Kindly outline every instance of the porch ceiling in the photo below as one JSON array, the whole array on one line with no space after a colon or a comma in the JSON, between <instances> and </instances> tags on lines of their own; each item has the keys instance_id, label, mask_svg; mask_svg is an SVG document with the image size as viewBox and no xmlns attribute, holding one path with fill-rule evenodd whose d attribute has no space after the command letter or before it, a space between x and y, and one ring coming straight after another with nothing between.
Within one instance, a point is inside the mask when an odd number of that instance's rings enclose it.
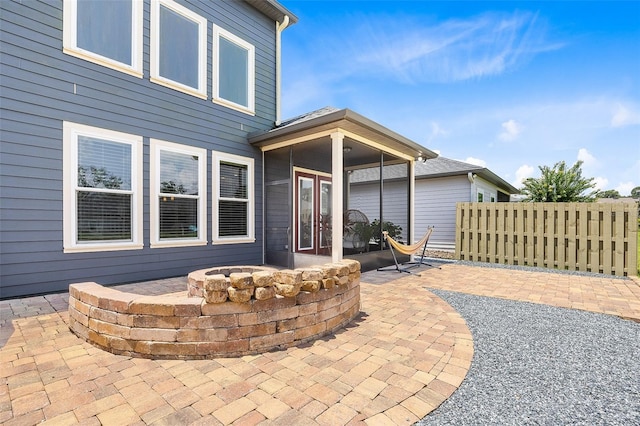
<instances>
[{"instance_id":1,"label":"porch ceiling","mask_svg":"<svg viewBox=\"0 0 640 426\"><path fill-rule=\"evenodd\" d=\"M415 159L419 156L426 158L436 158L437 154L413 141L400 135L373 121L348 109L323 108L323 109L288 120L272 130L255 133L249 136L249 142L265 151L285 146L317 140L325 140L330 141L329 136L336 131L345 134L344 144L353 148L351 154L353 158L359 157L358 144L348 145L351 140L392 154ZM367 150L362 150L361 155L365 155ZM373 161L380 159L372 157ZM357 161L367 161L361 158ZM372 155L369 151L367 155Z\"/></svg>"}]
</instances>

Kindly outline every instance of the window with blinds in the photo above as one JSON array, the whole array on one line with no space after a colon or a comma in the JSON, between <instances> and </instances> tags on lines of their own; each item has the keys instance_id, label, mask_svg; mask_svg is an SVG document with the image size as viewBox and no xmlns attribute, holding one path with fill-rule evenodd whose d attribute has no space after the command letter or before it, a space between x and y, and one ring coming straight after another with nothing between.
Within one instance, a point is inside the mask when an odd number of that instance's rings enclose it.
<instances>
[{"instance_id":1,"label":"window with blinds","mask_svg":"<svg viewBox=\"0 0 640 426\"><path fill-rule=\"evenodd\" d=\"M160 150L160 176L159 209L160 240L178 238L198 238L198 201L199 189L198 156Z\"/></svg>"},{"instance_id":2,"label":"window with blinds","mask_svg":"<svg viewBox=\"0 0 640 426\"><path fill-rule=\"evenodd\" d=\"M77 226L76 234L78 242L87 242L117 240L126 241L132 241L131 205L132 201L131 180L131 145L84 136L78 136L78 147L77 188L76 192Z\"/></svg>"},{"instance_id":3,"label":"window with blinds","mask_svg":"<svg viewBox=\"0 0 640 426\"><path fill-rule=\"evenodd\" d=\"M221 162L219 168L220 173L219 177L220 181L219 216L219 236L223 237L248 236L247 220L248 204L248 192L247 183L248 169L246 165L235 164L226 162Z\"/></svg>"},{"instance_id":4,"label":"window with blinds","mask_svg":"<svg viewBox=\"0 0 640 426\"><path fill-rule=\"evenodd\" d=\"M216 239L220 241L235 242L244 242L253 241L254 236L253 223L253 159L225 154L214 153L216 172L214 178L217 182L217 199L214 207L216 211L215 220L217 227Z\"/></svg>"},{"instance_id":5,"label":"window with blinds","mask_svg":"<svg viewBox=\"0 0 640 426\"><path fill-rule=\"evenodd\" d=\"M200 243L206 243L206 150L188 146L159 140L151 139L150 176L152 192L151 215L151 246L170 246Z\"/></svg>"},{"instance_id":6,"label":"window with blinds","mask_svg":"<svg viewBox=\"0 0 640 426\"><path fill-rule=\"evenodd\" d=\"M142 137L68 122L63 122L64 150L63 162L64 178L63 184L64 212L64 252L79 251L96 251L138 248L142 248L142 218L141 213L142 195L140 190L142 171L138 161L141 157L142 145Z\"/></svg>"}]
</instances>

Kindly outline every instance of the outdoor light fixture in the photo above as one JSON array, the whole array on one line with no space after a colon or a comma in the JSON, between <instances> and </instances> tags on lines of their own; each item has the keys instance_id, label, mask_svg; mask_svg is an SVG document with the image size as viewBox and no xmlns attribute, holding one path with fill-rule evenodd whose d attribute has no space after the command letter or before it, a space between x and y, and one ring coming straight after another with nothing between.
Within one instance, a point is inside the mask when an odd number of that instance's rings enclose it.
<instances>
[{"instance_id":1,"label":"outdoor light fixture","mask_svg":"<svg viewBox=\"0 0 640 426\"><path fill-rule=\"evenodd\" d=\"M343 149L343 153L346 153L344 154L351 152L352 148L349 146L344 146Z\"/></svg>"}]
</instances>

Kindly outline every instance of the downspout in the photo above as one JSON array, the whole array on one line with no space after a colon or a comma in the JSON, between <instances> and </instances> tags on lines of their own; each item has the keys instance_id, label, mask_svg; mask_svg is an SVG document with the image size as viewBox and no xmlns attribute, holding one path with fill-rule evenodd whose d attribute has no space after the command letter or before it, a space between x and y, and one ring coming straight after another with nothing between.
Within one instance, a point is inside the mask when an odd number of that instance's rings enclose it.
<instances>
[{"instance_id":1,"label":"downspout","mask_svg":"<svg viewBox=\"0 0 640 426\"><path fill-rule=\"evenodd\" d=\"M476 202L477 200L476 192L477 192L475 181L476 176L472 172L468 172L468 179L471 184L470 189L470 202Z\"/></svg>"},{"instance_id":2,"label":"downspout","mask_svg":"<svg viewBox=\"0 0 640 426\"><path fill-rule=\"evenodd\" d=\"M288 15L284 15L283 23L276 22L276 95L276 118L275 125L279 126L281 122L281 33L286 29L289 24L290 20Z\"/></svg>"}]
</instances>

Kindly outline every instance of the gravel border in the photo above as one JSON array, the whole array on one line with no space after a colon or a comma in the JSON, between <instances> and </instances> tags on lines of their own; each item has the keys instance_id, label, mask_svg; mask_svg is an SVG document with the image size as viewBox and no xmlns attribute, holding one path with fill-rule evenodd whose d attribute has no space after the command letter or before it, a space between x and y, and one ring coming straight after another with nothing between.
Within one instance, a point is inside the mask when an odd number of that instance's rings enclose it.
<instances>
[{"instance_id":1,"label":"gravel border","mask_svg":"<svg viewBox=\"0 0 640 426\"><path fill-rule=\"evenodd\" d=\"M437 425L640 425L640 324L612 316L530 303L505 300L429 289L456 309L465 319L474 339L474 354L471 367L466 378L458 390L437 409L416 424L420 426Z\"/></svg>"}]
</instances>

